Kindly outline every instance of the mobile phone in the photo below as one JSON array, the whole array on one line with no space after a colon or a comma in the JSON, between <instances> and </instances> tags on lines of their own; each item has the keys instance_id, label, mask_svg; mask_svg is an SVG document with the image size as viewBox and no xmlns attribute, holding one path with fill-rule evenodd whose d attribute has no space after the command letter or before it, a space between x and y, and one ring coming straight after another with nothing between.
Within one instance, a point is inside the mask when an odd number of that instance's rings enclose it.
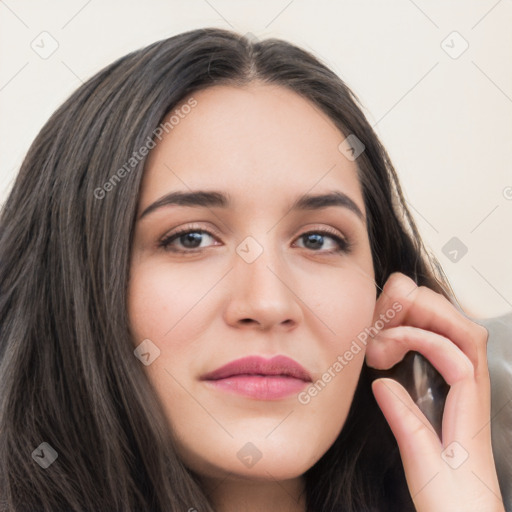
<instances>
[{"instance_id":1,"label":"mobile phone","mask_svg":"<svg viewBox=\"0 0 512 512\"><path fill-rule=\"evenodd\" d=\"M449 390L449 386L440 374L426 358L417 352L412 351L407 353L403 360L388 370L375 370L376 377L388 377L397 380L410 394L413 400L425 416L432 426L441 440L442 434L442 420L445 402Z\"/></svg>"}]
</instances>

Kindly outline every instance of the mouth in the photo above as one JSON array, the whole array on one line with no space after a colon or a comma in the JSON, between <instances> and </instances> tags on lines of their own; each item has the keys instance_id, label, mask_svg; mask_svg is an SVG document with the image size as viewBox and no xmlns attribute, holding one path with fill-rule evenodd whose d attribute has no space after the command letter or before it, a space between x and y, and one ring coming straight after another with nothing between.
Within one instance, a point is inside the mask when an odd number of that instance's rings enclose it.
<instances>
[{"instance_id":1,"label":"mouth","mask_svg":"<svg viewBox=\"0 0 512 512\"><path fill-rule=\"evenodd\" d=\"M278 356L268 359L258 356L251 356L233 361L213 371L202 376L201 380L218 390L242 395L259 400L278 400L300 392L305 386L312 382L311 376L299 363L285 356Z\"/></svg>"}]
</instances>

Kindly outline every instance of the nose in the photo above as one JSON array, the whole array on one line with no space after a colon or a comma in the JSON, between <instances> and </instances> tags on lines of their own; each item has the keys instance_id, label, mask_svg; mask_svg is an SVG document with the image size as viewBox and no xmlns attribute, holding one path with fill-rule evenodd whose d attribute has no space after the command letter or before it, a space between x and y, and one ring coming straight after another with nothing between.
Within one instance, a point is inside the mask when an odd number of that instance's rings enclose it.
<instances>
[{"instance_id":1,"label":"nose","mask_svg":"<svg viewBox=\"0 0 512 512\"><path fill-rule=\"evenodd\" d=\"M239 256L235 255L234 267L230 277L229 300L225 312L225 319L226 323L237 328L248 329L269 330L275 328L288 331L293 329L301 322L303 313L300 304L300 299L294 292L294 283L286 264L277 252L264 249L262 254L254 261L249 263Z\"/></svg>"}]
</instances>

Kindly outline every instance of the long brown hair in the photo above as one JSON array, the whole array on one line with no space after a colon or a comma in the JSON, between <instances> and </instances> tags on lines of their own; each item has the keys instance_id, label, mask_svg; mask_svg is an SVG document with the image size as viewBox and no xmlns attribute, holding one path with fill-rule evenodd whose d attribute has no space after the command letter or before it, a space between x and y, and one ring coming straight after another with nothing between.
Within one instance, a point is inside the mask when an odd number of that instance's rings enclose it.
<instances>
[{"instance_id":1,"label":"long brown hair","mask_svg":"<svg viewBox=\"0 0 512 512\"><path fill-rule=\"evenodd\" d=\"M311 54L282 40L251 41L233 32L209 28L187 32L156 43L117 60L85 83L59 108L42 129L27 154L0 218L0 495L5 511L183 511L192 508L202 512L214 510L198 479L178 458L160 403L133 351L126 308L126 296L134 222L145 157L128 168L125 164L149 140L170 111L192 92L217 84L243 85L255 79L279 84L300 94L328 115L345 135L354 134L366 147L357 161L367 214L367 222L378 290L393 271L401 271L418 282L448 296L448 286L426 253L404 199L390 159L358 105L358 101L343 81ZM347 421L332 448L305 474L308 510L315 512L413 510L395 440L371 394L369 369L364 366ZM44 470L30 455L45 441L59 454L57 460ZM124 165L126 173L103 193L97 193Z\"/></svg>"}]
</instances>

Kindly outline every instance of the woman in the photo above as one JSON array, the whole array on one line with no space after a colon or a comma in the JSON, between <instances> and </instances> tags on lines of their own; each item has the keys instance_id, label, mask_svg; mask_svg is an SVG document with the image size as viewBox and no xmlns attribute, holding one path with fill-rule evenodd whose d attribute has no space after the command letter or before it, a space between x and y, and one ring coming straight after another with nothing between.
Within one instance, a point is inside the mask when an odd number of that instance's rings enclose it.
<instances>
[{"instance_id":1,"label":"woman","mask_svg":"<svg viewBox=\"0 0 512 512\"><path fill-rule=\"evenodd\" d=\"M88 81L54 114L31 147L3 212L0 243L1 275L1 489L5 510L373 511L398 510L503 510L490 443L489 396L485 329L464 317L451 303L447 283L429 261L404 201L391 162L346 85L311 55L281 40L253 43L231 32L206 28L179 35L123 57ZM381 378L393 366L395 379Z\"/></svg>"}]
</instances>

